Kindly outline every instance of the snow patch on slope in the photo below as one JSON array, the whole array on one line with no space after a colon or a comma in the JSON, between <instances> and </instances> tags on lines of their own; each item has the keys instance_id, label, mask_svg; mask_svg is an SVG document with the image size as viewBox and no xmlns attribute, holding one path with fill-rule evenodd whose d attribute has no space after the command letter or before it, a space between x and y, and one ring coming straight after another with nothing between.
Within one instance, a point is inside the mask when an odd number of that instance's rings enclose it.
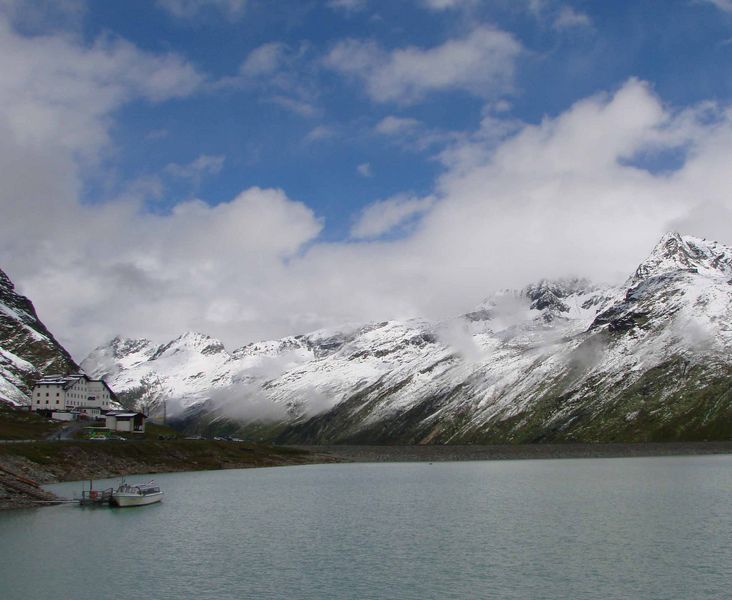
<instances>
[{"instance_id":1,"label":"snow patch on slope","mask_svg":"<svg viewBox=\"0 0 732 600\"><path fill-rule=\"evenodd\" d=\"M520 290L506 290L492 295L468 314L437 323L419 319L348 326L248 345L229 353L219 341L191 332L159 347L145 340L117 340L94 351L82 365L95 376L105 375L115 389L130 390L140 388L176 403L180 409L201 406L225 406L231 415L248 421L255 415L302 424L325 413L330 421L354 434L382 424L384 428L405 427L424 432L424 439L460 440L489 427L528 427L542 398L563 398L561 406L545 418L544 427L567 427L575 417L572 412L588 397L596 398L584 411L595 414L651 369L677 356L694 365L713 359L728 362L732 339L732 250L719 243L668 233L622 287L597 286L584 279L543 280Z\"/></svg>"}]
</instances>

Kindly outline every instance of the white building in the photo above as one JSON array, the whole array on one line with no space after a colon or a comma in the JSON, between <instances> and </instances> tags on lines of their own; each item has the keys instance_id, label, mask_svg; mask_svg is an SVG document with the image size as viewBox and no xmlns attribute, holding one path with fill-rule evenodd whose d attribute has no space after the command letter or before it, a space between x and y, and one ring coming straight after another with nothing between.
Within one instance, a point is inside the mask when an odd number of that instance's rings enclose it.
<instances>
[{"instance_id":1,"label":"white building","mask_svg":"<svg viewBox=\"0 0 732 600\"><path fill-rule=\"evenodd\" d=\"M135 433L144 433L145 429L145 415L141 413L129 411L110 411L105 416L106 428L112 431L117 431Z\"/></svg>"},{"instance_id":2,"label":"white building","mask_svg":"<svg viewBox=\"0 0 732 600\"><path fill-rule=\"evenodd\" d=\"M37 382L33 389L31 397L31 409L35 411L43 410L56 411L70 411L91 416L97 416L119 407L113 392L103 380L93 380L83 373L65 376L46 376Z\"/></svg>"}]
</instances>

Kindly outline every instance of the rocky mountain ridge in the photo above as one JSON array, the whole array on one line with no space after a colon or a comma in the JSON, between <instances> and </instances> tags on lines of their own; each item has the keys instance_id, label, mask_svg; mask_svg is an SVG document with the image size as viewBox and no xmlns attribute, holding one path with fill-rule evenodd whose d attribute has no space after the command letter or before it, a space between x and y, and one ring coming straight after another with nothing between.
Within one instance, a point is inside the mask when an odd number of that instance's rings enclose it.
<instances>
[{"instance_id":1,"label":"rocky mountain ridge","mask_svg":"<svg viewBox=\"0 0 732 600\"><path fill-rule=\"evenodd\" d=\"M53 336L39 319L32 303L28 298L17 293L14 284L4 272L0 269L0 401L15 405L28 404L31 387L41 375L48 373L68 373L79 369L70 355Z\"/></svg>"},{"instance_id":2,"label":"rocky mountain ridge","mask_svg":"<svg viewBox=\"0 0 732 600\"><path fill-rule=\"evenodd\" d=\"M624 284L615 287L597 286L585 280L540 281L521 290L496 293L465 315L439 323L418 319L349 326L245 346L229 353L218 340L190 332L165 345L118 338L94 351L81 365L94 377L104 376L116 390L127 390L130 401L153 408L165 400L172 411L187 417L192 428L214 423L240 431L252 431L280 441L304 443L433 443L727 439L732 435L732 401L729 382L732 371L732 249L718 243L673 233L665 235Z\"/></svg>"}]
</instances>

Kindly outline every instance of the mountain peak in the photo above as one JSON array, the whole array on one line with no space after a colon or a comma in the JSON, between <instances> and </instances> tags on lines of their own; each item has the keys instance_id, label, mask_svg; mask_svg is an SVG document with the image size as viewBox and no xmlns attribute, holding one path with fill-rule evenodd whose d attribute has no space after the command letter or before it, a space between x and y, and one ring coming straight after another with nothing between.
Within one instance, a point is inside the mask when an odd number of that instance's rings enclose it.
<instances>
[{"instance_id":1,"label":"mountain peak","mask_svg":"<svg viewBox=\"0 0 732 600\"><path fill-rule=\"evenodd\" d=\"M536 283L528 285L521 291L521 295L527 298L531 303L531 309L542 310L548 309L560 312L568 312L569 308L562 300L573 294L580 293L590 290L592 287L588 279L570 278L563 279L541 279Z\"/></svg>"},{"instance_id":2,"label":"mountain peak","mask_svg":"<svg viewBox=\"0 0 732 600\"><path fill-rule=\"evenodd\" d=\"M30 400L29 393L38 376L50 372L66 373L78 371L78 367L70 355L59 343L39 319L30 299L18 293L13 283L4 271L0 270L0 401L6 401L12 404L27 404Z\"/></svg>"},{"instance_id":3,"label":"mountain peak","mask_svg":"<svg viewBox=\"0 0 732 600\"><path fill-rule=\"evenodd\" d=\"M203 354L216 354L225 350L224 346L222 342L203 333L192 331L187 331L165 347L178 347L182 346L191 348Z\"/></svg>"},{"instance_id":4,"label":"mountain peak","mask_svg":"<svg viewBox=\"0 0 732 600\"><path fill-rule=\"evenodd\" d=\"M640 264L632 278L636 281L674 271L686 271L696 273L731 275L732 271L732 249L720 243L688 235L682 235L677 232L670 232L663 235L647 259Z\"/></svg>"},{"instance_id":5,"label":"mountain peak","mask_svg":"<svg viewBox=\"0 0 732 600\"><path fill-rule=\"evenodd\" d=\"M136 339L128 338L118 335L108 343L107 347L111 348L113 355L117 357L122 357L149 348L152 344L150 340L143 338ZM105 346L101 346L100 348L105 348Z\"/></svg>"},{"instance_id":6,"label":"mountain peak","mask_svg":"<svg viewBox=\"0 0 732 600\"><path fill-rule=\"evenodd\" d=\"M180 335L176 340L187 343L195 343L212 339L211 337L206 334L197 331L189 330Z\"/></svg>"},{"instance_id":7,"label":"mountain peak","mask_svg":"<svg viewBox=\"0 0 732 600\"><path fill-rule=\"evenodd\" d=\"M0 269L0 287L4 287L10 290L14 290L14 284L2 269Z\"/></svg>"}]
</instances>

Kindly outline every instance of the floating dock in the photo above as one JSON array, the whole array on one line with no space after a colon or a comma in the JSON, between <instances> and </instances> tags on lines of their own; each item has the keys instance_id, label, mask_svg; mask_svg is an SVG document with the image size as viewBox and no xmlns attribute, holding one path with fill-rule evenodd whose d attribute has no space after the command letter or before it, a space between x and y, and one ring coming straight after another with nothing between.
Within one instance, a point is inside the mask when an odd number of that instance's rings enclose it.
<instances>
[{"instance_id":1,"label":"floating dock","mask_svg":"<svg viewBox=\"0 0 732 600\"><path fill-rule=\"evenodd\" d=\"M113 488L108 488L100 490L94 490L92 483L90 480L90 490L82 490L81 498L78 499L80 506L102 506L107 505L109 507L113 492Z\"/></svg>"}]
</instances>

